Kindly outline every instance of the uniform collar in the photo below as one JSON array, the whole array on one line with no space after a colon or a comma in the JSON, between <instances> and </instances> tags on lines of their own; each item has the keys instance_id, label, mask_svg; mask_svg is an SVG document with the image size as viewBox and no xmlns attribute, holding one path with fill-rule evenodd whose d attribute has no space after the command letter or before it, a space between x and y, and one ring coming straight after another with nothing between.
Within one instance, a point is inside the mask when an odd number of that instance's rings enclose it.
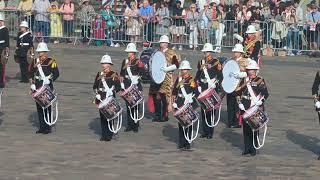
<instances>
[{"instance_id":1,"label":"uniform collar","mask_svg":"<svg viewBox=\"0 0 320 180\"><path fill-rule=\"evenodd\" d=\"M169 49L167 48L163 50L164 53Z\"/></svg>"},{"instance_id":2,"label":"uniform collar","mask_svg":"<svg viewBox=\"0 0 320 180\"><path fill-rule=\"evenodd\" d=\"M6 27L7 26L1 26L0 29L2 29Z\"/></svg>"}]
</instances>

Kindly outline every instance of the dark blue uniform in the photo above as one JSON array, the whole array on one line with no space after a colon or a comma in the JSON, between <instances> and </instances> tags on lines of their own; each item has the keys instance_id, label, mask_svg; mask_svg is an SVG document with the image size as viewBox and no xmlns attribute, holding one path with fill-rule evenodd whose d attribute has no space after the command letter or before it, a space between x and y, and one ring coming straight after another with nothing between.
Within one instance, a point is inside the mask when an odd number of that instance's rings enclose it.
<instances>
[{"instance_id":1,"label":"dark blue uniform","mask_svg":"<svg viewBox=\"0 0 320 180\"><path fill-rule=\"evenodd\" d=\"M51 75L51 77L49 86L52 90L53 88L53 81L55 81L59 76L59 72L57 64L55 59L49 58L45 59L41 64L44 75L47 76ZM46 114L49 113L49 117L51 117L51 106L50 106L46 109L45 110L43 114L43 108L37 103L36 103L39 121L39 129L38 133L44 133L46 134L51 132L51 126L47 125L44 120L44 113ZM43 86L43 81L41 78L39 71L37 67L37 60L35 59L29 66L29 77L35 85L37 90Z\"/></svg>"},{"instance_id":2,"label":"dark blue uniform","mask_svg":"<svg viewBox=\"0 0 320 180\"><path fill-rule=\"evenodd\" d=\"M101 100L104 100L106 97L106 93L107 92L103 91L104 87L102 81L103 75L107 84L110 88L113 86L114 86L114 92L115 92L119 92L121 89L120 85L120 81L119 77L117 73L113 71L108 72L110 73L105 74L98 72L95 79L93 87L94 92L95 92L101 96ZM113 134L114 133L109 130L107 122L111 126L112 121L110 121L108 122L106 117L99 111L100 115L101 125L102 132L101 136L101 140L111 141ZM97 106L100 102L99 100L95 99L95 104L97 104ZM115 97L115 93L114 93L114 97Z\"/></svg>"},{"instance_id":3,"label":"dark blue uniform","mask_svg":"<svg viewBox=\"0 0 320 180\"><path fill-rule=\"evenodd\" d=\"M9 32L7 27L3 26L1 27L0 28L0 55L1 55L3 51L9 51ZM0 64L0 88L4 88L5 86L5 65L2 61ZM3 58L2 56L1 58Z\"/></svg>"},{"instance_id":4,"label":"dark blue uniform","mask_svg":"<svg viewBox=\"0 0 320 180\"><path fill-rule=\"evenodd\" d=\"M28 70L29 62L27 61L28 51L30 48L34 48L33 43L33 38L31 32L19 32L17 36L17 42L16 46L15 57L17 60L20 66L21 78L21 82L28 82Z\"/></svg>"}]
</instances>

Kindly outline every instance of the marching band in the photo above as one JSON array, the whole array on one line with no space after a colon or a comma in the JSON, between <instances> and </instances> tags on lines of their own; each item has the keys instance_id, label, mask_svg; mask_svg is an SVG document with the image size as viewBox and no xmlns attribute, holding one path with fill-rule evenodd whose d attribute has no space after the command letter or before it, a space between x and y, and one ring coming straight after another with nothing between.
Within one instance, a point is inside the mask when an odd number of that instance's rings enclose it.
<instances>
[{"instance_id":1,"label":"marching band","mask_svg":"<svg viewBox=\"0 0 320 180\"><path fill-rule=\"evenodd\" d=\"M257 74L261 68L258 64L258 55L256 51L260 51L259 43L255 38L256 31L254 26L249 26L247 31L248 37L244 42L242 37L236 36L239 41L232 50L234 57L222 64L213 54L213 45L207 42L202 49L203 56L198 63L196 77L191 76L192 68L188 60L181 61L180 55L169 47L169 37L165 35L160 37L160 50L154 51L150 58L148 73L151 80L149 92L148 105L154 108L153 121L160 122L168 121L170 111L178 121L179 135L178 149L190 150L193 141L197 138L201 121L203 132L199 138L213 139L214 128L219 123L223 98L227 97L228 127L238 128L243 127L244 146L243 155L256 156L256 150L261 148L264 144L267 128L268 117L264 104L269 95L265 80ZM95 95L93 102L98 108L101 121L101 141L111 141L114 135L118 133L122 126L122 119L123 107L117 99L116 95L124 99L127 112L127 126L125 132L134 131L136 134L139 130L139 123L144 118L145 108L145 100L141 78L146 72L145 65L137 56L138 51L134 43L129 43L125 50L127 57L123 60L119 74L112 70L113 63L109 55L105 55L100 59L101 71L97 73L93 85L93 91ZM39 129L36 133L46 134L51 133L51 128L58 120L58 96L54 89L53 83L59 76L57 61L48 55L49 50L47 44L43 42L39 43L37 48L38 58L34 57L32 36L28 29L28 23L24 21L20 25L20 30L18 34L15 58L20 65L21 75L21 82L30 82L31 94L36 103L39 121ZM0 15L0 41L1 61L9 56L8 30L4 25L4 17ZM315 105L318 110L320 106L318 95L319 77L318 71L312 92L315 98ZM0 88L4 88L4 64L0 63ZM259 132L264 129L262 143L259 138ZM179 71L176 76L175 70Z\"/></svg>"}]
</instances>

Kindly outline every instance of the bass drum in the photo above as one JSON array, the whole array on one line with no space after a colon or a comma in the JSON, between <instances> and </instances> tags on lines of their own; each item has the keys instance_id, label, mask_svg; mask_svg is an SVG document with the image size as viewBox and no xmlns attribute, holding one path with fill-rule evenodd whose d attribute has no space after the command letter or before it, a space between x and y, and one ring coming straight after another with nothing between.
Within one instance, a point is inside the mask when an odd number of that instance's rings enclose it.
<instances>
[{"instance_id":1,"label":"bass drum","mask_svg":"<svg viewBox=\"0 0 320 180\"><path fill-rule=\"evenodd\" d=\"M153 53L157 51L157 50L152 48L148 48L148 49L143 50L140 55L140 59L141 61L144 65L144 72L145 72L141 78L143 83L149 83L151 82L150 69L149 63Z\"/></svg>"}]
</instances>

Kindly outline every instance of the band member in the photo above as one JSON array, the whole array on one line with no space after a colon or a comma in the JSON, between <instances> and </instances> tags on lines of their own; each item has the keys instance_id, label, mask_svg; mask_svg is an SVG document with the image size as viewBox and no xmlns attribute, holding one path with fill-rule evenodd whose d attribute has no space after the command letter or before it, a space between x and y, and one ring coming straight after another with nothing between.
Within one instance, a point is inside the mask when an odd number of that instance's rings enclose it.
<instances>
[{"instance_id":1,"label":"band member","mask_svg":"<svg viewBox=\"0 0 320 180\"><path fill-rule=\"evenodd\" d=\"M171 49L168 48L169 42L169 37L166 35L164 35L160 37L160 49L165 55L167 63L167 67L160 67L162 71L166 72L166 75L164 80L161 84L157 84L154 82L151 83L149 91L149 95L152 96L153 104L155 111L155 116L153 120L155 122L161 122L168 121L168 113L172 111L172 97L171 93L173 88L173 71L177 69L179 66L179 57L175 51Z\"/></svg>"},{"instance_id":2,"label":"band member","mask_svg":"<svg viewBox=\"0 0 320 180\"><path fill-rule=\"evenodd\" d=\"M251 107L256 106L258 106L264 110L264 103L266 99L267 99L269 95L266 83L262 77L257 76L259 68L258 64L254 60L250 60L246 69L248 76L240 81L239 87L236 89L238 105L242 115L245 111ZM246 123L248 122L243 122L243 130L244 144L244 148L243 155L251 154L251 156L255 156L256 154L256 150L253 145L253 132L250 126ZM260 133L257 131L254 132L257 136ZM257 140L256 138L255 141Z\"/></svg>"},{"instance_id":3,"label":"band member","mask_svg":"<svg viewBox=\"0 0 320 180\"><path fill-rule=\"evenodd\" d=\"M18 62L20 66L21 78L20 82L28 83L28 69L29 63L28 65L27 56L29 55L33 59L32 57L34 56L33 47L33 38L31 32L29 31L28 22L24 21L22 21L20 25L20 31L17 36L17 42L15 54L15 58L17 62ZM29 53L27 52L31 53L32 54L27 54Z\"/></svg>"},{"instance_id":4,"label":"band member","mask_svg":"<svg viewBox=\"0 0 320 180\"><path fill-rule=\"evenodd\" d=\"M320 125L320 108L319 95L318 90L319 92L320 79L319 70L316 74L312 88L312 94L314 99L315 105L316 110L318 114L319 123ZM320 156L319 154L318 160L320 160Z\"/></svg>"},{"instance_id":5,"label":"band member","mask_svg":"<svg viewBox=\"0 0 320 180\"><path fill-rule=\"evenodd\" d=\"M239 112L238 105L236 99L236 94L234 93L229 93L231 94L227 94L227 101L228 121L228 127L233 128L241 128L241 126L238 121L237 114ZM243 57L244 52L242 44L236 44L232 51L234 54L234 58L236 62L237 60L241 72L238 74L234 74L235 77L240 79L244 77L246 77L246 67L248 63L248 59Z\"/></svg>"},{"instance_id":6,"label":"band member","mask_svg":"<svg viewBox=\"0 0 320 180\"><path fill-rule=\"evenodd\" d=\"M258 31L257 31L254 25L249 25L246 32L247 36L245 39L244 44L245 52L248 57L254 60L259 64L260 64L260 55L261 43L256 34L260 32Z\"/></svg>"},{"instance_id":7,"label":"band member","mask_svg":"<svg viewBox=\"0 0 320 180\"><path fill-rule=\"evenodd\" d=\"M140 77L144 72L144 64L137 58L136 57L136 53L139 53L138 52L134 43L129 43L124 51L128 53L128 55L127 59L123 60L120 73L120 77L121 87L122 89L126 89L130 87L130 86L134 84L138 86L139 91L143 91ZM135 123L133 119L131 118L129 108L127 103L127 127L124 132L135 131L133 132L138 132L139 124L139 122ZM131 108L131 112L133 118L133 114L136 110L137 106L133 108Z\"/></svg>"},{"instance_id":8,"label":"band member","mask_svg":"<svg viewBox=\"0 0 320 180\"><path fill-rule=\"evenodd\" d=\"M113 92L119 92L121 89L120 82L120 78L117 73L112 70L112 66L113 64L110 56L108 55L104 55L101 60L100 63L101 63L102 71L97 73L96 77L94 82L93 89L96 94L95 104L99 104L101 100L103 100L108 97L112 96L115 97L115 93ZM111 141L113 134L108 127L108 126L107 122L111 128L112 124L113 121L110 120L108 123L107 118L99 111L100 114L101 126L102 133L100 141ZM105 87L104 81L105 82L107 87Z\"/></svg>"},{"instance_id":9,"label":"band member","mask_svg":"<svg viewBox=\"0 0 320 180\"><path fill-rule=\"evenodd\" d=\"M208 88L212 88L216 90L216 91L220 91L218 89L221 83L222 79L222 68L221 64L219 60L214 58L212 52L214 52L212 44L208 43L206 43L201 51L204 52L204 59L201 59L198 63L198 70L196 75L196 79L199 85L198 89L200 93L208 89ZM202 109L201 111L203 134L199 137L202 138L212 139L213 134L214 130L214 127L209 127L206 122L207 121L210 126L212 126L211 121L211 111L204 113L205 109ZM217 111L213 112L216 113Z\"/></svg>"},{"instance_id":10,"label":"band member","mask_svg":"<svg viewBox=\"0 0 320 180\"><path fill-rule=\"evenodd\" d=\"M198 87L196 81L190 74L190 70L192 69L189 62L185 60L181 62L180 68L179 66L180 74L179 78L175 81L174 86L172 93L174 102L173 104L173 108L178 109L185 105L186 103L190 103L196 109L197 105L195 98L199 95L197 88ZM178 124L179 128L179 143L178 148L181 149L189 150L191 148L190 143L186 140L184 136L184 131L186 131L185 133L190 135L189 136L190 138L192 129L188 128L184 130L180 123Z\"/></svg>"},{"instance_id":11,"label":"band member","mask_svg":"<svg viewBox=\"0 0 320 180\"><path fill-rule=\"evenodd\" d=\"M5 65L7 62L9 54L9 33L8 29L5 25L4 20L5 22L5 18L4 14L0 13L0 57L1 61L0 66L0 89L4 88L5 86Z\"/></svg>"},{"instance_id":12,"label":"band member","mask_svg":"<svg viewBox=\"0 0 320 180\"><path fill-rule=\"evenodd\" d=\"M59 76L59 72L56 60L48 56L48 52L50 51L48 48L46 43L42 42L38 44L38 46L36 50L39 56L38 58L33 60L33 61L29 66L29 80L31 84L31 90L35 91L36 90L40 88L44 85L48 85L52 90L53 88L53 81L55 81ZM51 126L50 126L45 122L44 117L51 117L51 106L50 106L44 110L43 109L38 103L36 103L39 121L39 130L35 132L45 134L51 133Z\"/></svg>"}]
</instances>

